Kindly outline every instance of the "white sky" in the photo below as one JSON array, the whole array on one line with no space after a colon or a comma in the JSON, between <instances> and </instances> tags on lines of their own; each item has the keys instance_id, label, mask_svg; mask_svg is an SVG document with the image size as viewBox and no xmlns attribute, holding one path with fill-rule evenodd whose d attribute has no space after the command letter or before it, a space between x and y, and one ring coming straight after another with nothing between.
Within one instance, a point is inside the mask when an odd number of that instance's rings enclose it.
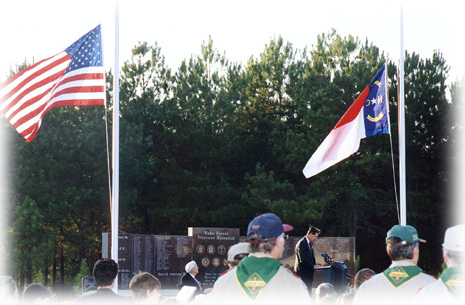
<instances>
[{"instance_id":1,"label":"white sky","mask_svg":"<svg viewBox=\"0 0 465 305\"><path fill-rule=\"evenodd\" d=\"M237 0L233 1L217 0L120 0L120 62L130 59L131 49L141 41L146 41L152 45L157 41L169 67L176 71L182 61L200 53L200 47L211 35L215 47L231 61L246 64L251 55L257 58L271 39L280 35L296 48L303 49L306 45L310 50L317 40L317 35L329 32L333 27L340 36L354 35L364 42L366 38L387 54L389 59L398 62L400 55L400 0L375 1L363 0ZM49 57L62 51L98 24L102 24L103 32L104 58L107 70L114 67L114 36L115 12L113 0L0 0L0 81L4 81L10 67L21 63L26 59L29 63ZM431 58L433 51L439 49L451 68L448 84L464 74L465 64L463 53L465 45L465 11L463 1L451 0L404 0L404 42L406 51L418 53L423 58Z\"/></svg>"},{"instance_id":2,"label":"white sky","mask_svg":"<svg viewBox=\"0 0 465 305\"><path fill-rule=\"evenodd\" d=\"M397 62L400 56L400 1L336 0L319 1L307 0L240 0L232 1L210 0L120 0L120 62L130 59L132 49L141 40L153 45L157 40L169 66L175 71L183 60L199 54L201 45L211 36L215 47L231 61L246 64L250 56L259 56L271 39L280 35L299 49L307 46L310 50L316 42L318 34L329 32L333 28L342 36L353 35L363 41L367 38L388 55L390 59ZM0 81L5 80L10 67L25 61L40 60L62 51L92 28L101 23L103 27L104 55L107 70L114 66L114 36L115 12L113 0L81 0L77 1L61 0L1 0L0 20L1 36L0 61ZM441 50L451 69L449 82L463 74L465 61L460 51L464 49L464 9L460 1L452 0L433 1L429 0L404 0L404 42L406 51L419 53L422 58L430 58L436 48Z\"/></svg>"}]
</instances>

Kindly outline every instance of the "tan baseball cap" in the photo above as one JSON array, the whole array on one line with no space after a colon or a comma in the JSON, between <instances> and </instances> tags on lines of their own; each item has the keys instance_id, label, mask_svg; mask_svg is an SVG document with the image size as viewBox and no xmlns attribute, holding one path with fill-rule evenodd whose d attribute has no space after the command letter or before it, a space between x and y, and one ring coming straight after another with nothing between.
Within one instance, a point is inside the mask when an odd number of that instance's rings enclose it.
<instances>
[{"instance_id":1,"label":"tan baseball cap","mask_svg":"<svg viewBox=\"0 0 465 305\"><path fill-rule=\"evenodd\" d=\"M457 225L447 229L445 233L444 242L442 246L446 250L461 252L465 252L465 225Z\"/></svg>"},{"instance_id":2,"label":"tan baseball cap","mask_svg":"<svg viewBox=\"0 0 465 305\"><path fill-rule=\"evenodd\" d=\"M235 261L235 259L236 255L243 254L246 256L248 255L249 251L248 252L249 243L248 243L242 242L244 243L239 243L232 246L231 247L228 252L228 262L233 262L238 263L239 261L240 260Z\"/></svg>"}]
</instances>

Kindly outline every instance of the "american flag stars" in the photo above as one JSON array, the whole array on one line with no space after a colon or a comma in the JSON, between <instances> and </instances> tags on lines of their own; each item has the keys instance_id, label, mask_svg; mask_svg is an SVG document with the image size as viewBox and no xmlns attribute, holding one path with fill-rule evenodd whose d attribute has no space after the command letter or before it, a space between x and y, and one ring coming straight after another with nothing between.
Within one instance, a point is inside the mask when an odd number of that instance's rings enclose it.
<instances>
[{"instance_id":1,"label":"american flag stars","mask_svg":"<svg viewBox=\"0 0 465 305\"><path fill-rule=\"evenodd\" d=\"M84 37L68 48L66 51L69 55L71 57L72 61L67 71L72 71L83 67L98 66L102 66L102 57L101 42L101 38L98 31L91 31Z\"/></svg>"},{"instance_id":2,"label":"american flag stars","mask_svg":"<svg viewBox=\"0 0 465 305\"><path fill-rule=\"evenodd\" d=\"M60 106L78 106L105 105L105 74L102 57L100 25L93 30L83 36L64 51L56 55L38 62L26 69L11 77L0 85L0 110L20 134L29 142L34 138L41 124L42 118L49 109Z\"/></svg>"}]
</instances>

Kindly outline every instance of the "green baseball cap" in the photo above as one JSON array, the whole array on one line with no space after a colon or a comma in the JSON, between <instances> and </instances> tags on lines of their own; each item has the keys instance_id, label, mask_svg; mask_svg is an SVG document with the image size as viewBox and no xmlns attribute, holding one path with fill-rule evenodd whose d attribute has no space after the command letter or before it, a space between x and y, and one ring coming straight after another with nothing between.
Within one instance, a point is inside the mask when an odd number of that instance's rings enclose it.
<instances>
[{"instance_id":1,"label":"green baseball cap","mask_svg":"<svg viewBox=\"0 0 465 305\"><path fill-rule=\"evenodd\" d=\"M386 243L388 243L388 239L391 237L397 237L401 239L401 240L400 244L405 245L413 243L418 242L426 243L426 241L422 239L421 240L418 236L417 230L412 226L408 225L404 226L399 225L395 225L387 232Z\"/></svg>"}]
</instances>

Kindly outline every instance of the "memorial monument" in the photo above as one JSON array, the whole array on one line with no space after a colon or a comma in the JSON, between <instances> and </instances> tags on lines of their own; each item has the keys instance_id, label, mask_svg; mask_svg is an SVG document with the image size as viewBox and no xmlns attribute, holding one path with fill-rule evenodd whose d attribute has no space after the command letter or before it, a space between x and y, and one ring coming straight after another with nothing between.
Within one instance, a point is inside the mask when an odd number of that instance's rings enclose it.
<instances>
[{"instance_id":1,"label":"memorial monument","mask_svg":"<svg viewBox=\"0 0 465 305\"><path fill-rule=\"evenodd\" d=\"M184 266L193 259L199 267L199 273L197 277L205 288L212 287L217 278L227 269L227 252L232 245L241 242L246 242L247 238L240 235L240 230L236 228L207 228L189 227L187 236L138 234L120 233L118 259L119 268L118 277L118 287L122 290L129 289L129 283L131 278L140 271L145 271L154 275L160 280L163 289L175 289L185 271ZM321 254L326 253L332 258L345 264L349 274L354 275L355 271L355 237L323 237L316 240L314 248L317 263L325 264L324 259ZM285 244L282 262L283 266L292 270L295 262L295 245L301 237L289 237ZM102 258L110 258L111 240L110 233L102 233ZM322 274L315 273L315 284L323 282Z\"/></svg>"}]
</instances>

